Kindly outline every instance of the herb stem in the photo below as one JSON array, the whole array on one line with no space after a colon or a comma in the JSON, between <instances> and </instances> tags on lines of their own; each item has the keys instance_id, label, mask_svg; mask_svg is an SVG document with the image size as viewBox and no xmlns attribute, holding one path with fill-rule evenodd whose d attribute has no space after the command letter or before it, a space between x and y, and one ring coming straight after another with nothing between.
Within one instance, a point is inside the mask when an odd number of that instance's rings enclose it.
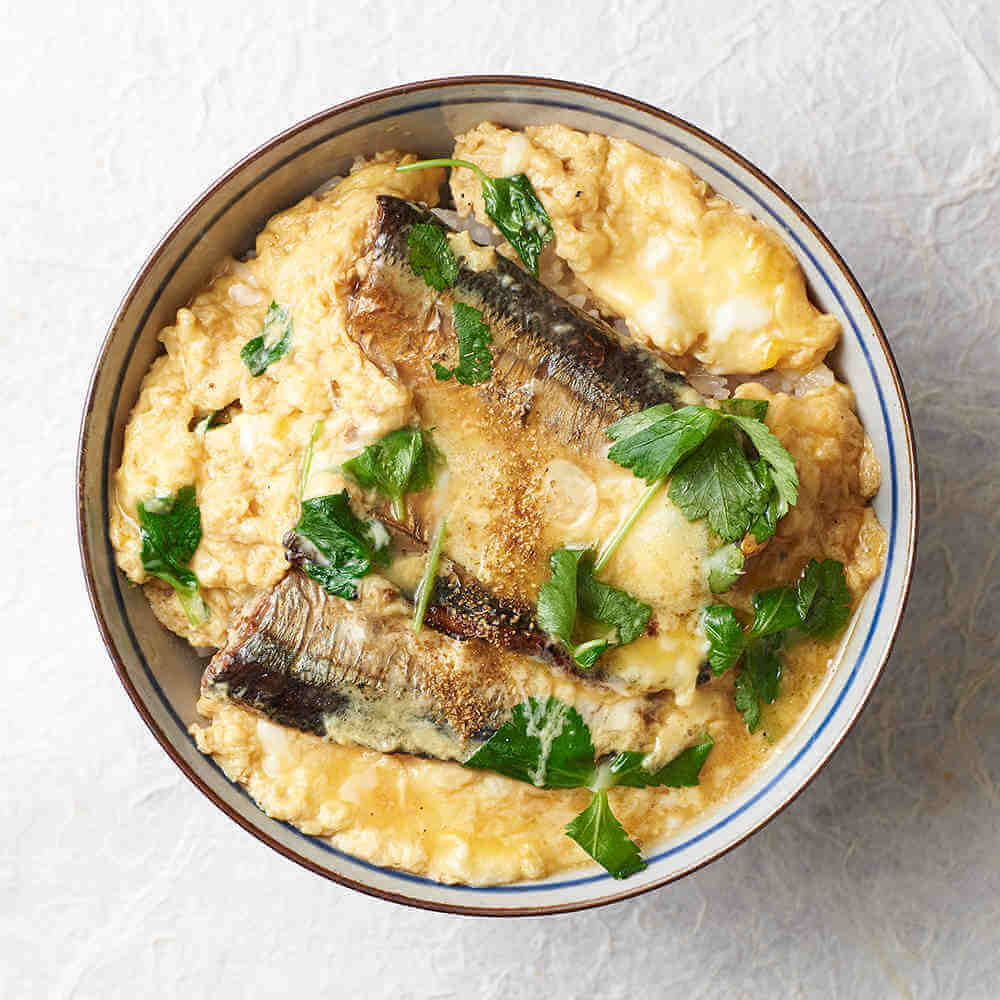
<instances>
[{"instance_id":1,"label":"herb stem","mask_svg":"<svg viewBox=\"0 0 1000 1000\"><path fill-rule=\"evenodd\" d=\"M209 608L203 599L197 586L193 592L187 592L175 587L175 592L182 607L190 623L197 627L203 625L210 616Z\"/></svg>"},{"instance_id":2,"label":"herb stem","mask_svg":"<svg viewBox=\"0 0 1000 1000\"><path fill-rule=\"evenodd\" d=\"M601 571L607 564L629 530L664 483L666 477L662 477L651 484L643 494L629 513L622 519L609 539L602 547L594 564L594 573Z\"/></svg>"},{"instance_id":3,"label":"herb stem","mask_svg":"<svg viewBox=\"0 0 1000 1000\"><path fill-rule=\"evenodd\" d=\"M309 441L306 449L298 490L298 497L300 501L302 500L309 477L313 456L314 446L322 430L323 424L323 420L317 420L314 424L311 431Z\"/></svg>"},{"instance_id":4,"label":"herb stem","mask_svg":"<svg viewBox=\"0 0 1000 1000\"><path fill-rule=\"evenodd\" d=\"M470 161L448 158L435 158L402 165L396 167L396 172L401 172L434 167L463 167L471 169L483 180L491 179L480 167Z\"/></svg>"},{"instance_id":5,"label":"herb stem","mask_svg":"<svg viewBox=\"0 0 1000 1000\"><path fill-rule=\"evenodd\" d=\"M391 509L394 519L399 522L404 522L406 518L406 507L401 497L393 497L391 504Z\"/></svg>"},{"instance_id":6,"label":"herb stem","mask_svg":"<svg viewBox=\"0 0 1000 1000\"><path fill-rule=\"evenodd\" d=\"M441 520L433 539L428 554L425 569L415 595L415 608L413 626L413 632L419 633L433 590L439 562L443 539L447 523L447 514Z\"/></svg>"}]
</instances>

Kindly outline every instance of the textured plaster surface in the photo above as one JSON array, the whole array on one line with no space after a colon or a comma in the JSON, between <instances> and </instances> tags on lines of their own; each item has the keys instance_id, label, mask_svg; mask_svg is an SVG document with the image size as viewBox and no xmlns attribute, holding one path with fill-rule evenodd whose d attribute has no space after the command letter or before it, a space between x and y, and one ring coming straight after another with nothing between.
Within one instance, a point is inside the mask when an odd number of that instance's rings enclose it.
<instances>
[{"instance_id":1,"label":"textured plaster surface","mask_svg":"<svg viewBox=\"0 0 1000 1000\"><path fill-rule=\"evenodd\" d=\"M420 998L639 997L998 997L1000 992L1000 729L998 505L1000 213L1000 19L993 1L666 3L425 3L7 2L0 7L0 108L3 122L0 401L4 438L0 476L0 606L4 639L0 761L0 996L45 998L315 996ZM496 922L411 911L365 898L301 871L242 832L188 783L148 734L111 671L86 602L77 561L72 509L74 446L83 391L108 319L146 253L193 196L246 151L294 121L352 95L407 80L462 72L521 72L575 78L625 92L676 112L724 138L778 179L811 212L853 266L889 333L914 405L922 465L923 525L913 596L894 655L860 723L816 781L779 819L732 854L673 887L600 911L559 918Z\"/></svg>"}]
</instances>

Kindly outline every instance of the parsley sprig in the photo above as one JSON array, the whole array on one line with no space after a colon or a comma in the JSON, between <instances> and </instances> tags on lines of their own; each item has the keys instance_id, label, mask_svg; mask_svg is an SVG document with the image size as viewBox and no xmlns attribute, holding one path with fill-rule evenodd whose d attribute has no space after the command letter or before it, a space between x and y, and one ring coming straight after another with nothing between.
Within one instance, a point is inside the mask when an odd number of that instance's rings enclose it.
<instances>
[{"instance_id":1,"label":"parsley sprig","mask_svg":"<svg viewBox=\"0 0 1000 1000\"><path fill-rule=\"evenodd\" d=\"M607 790L613 786L678 788L698 786L700 771L714 743L706 732L696 743L654 772L644 768L645 754L627 750L597 761L589 728L575 708L550 696L546 700L531 698L514 708L511 718L465 762L465 767L489 770L545 789L589 788L594 793L589 806L568 824L565 832L616 879L625 878L646 868L637 845L628 835L611 810Z\"/></svg>"},{"instance_id":2,"label":"parsley sprig","mask_svg":"<svg viewBox=\"0 0 1000 1000\"><path fill-rule=\"evenodd\" d=\"M141 560L145 571L169 584L174 590L189 621L196 626L203 624L209 616L209 610L200 594L198 580L188 566L202 538L201 516L194 485L180 488L175 495L156 495L137 504L141 543Z\"/></svg>"},{"instance_id":3,"label":"parsley sprig","mask_svg":"<svg viewBox=\"0 0 1000 1000\"><path fill-rule=\"evenodd\" d=\"M435 167L469 168L480 177L485 209L487 214L518 254L524 264L534 276L538 277L538 260L544 244L553 240L554 232L550 218L524 172L507 177L492 178L477 165L469 161L449 158L438 158L397 166L398 172Z\"/></svg>"},{"instance_id":4,"label":"parsley sprig","mask_svg":"<svg viewBox=\"0 0 1000 1000\"><path fill-rule=\"evenodd\" d=\"M587 671L591 670L599 657L610 648L626 645L642 635L648 624L652 611L651 607L622 590L597 579L593 551L588 548L562 548L550 554L551 578L540 587L536 619L541 629L559 641L580 668ZM612 636L577 643L573 635L580 615L615 630Z\"/></svg>"},{"instance_id":5,"label":"parsley sprig","mask_svg":"<svg viewBox=\"0 0 1000 1000\"><path fill-rule=\"evenodd\" d=\"M798 637L833 638L841 631L849 618L851 598L844 574L843 564L834 560L813 560L807 564L796 584L774 588L758 593L753 600L754 620L746 631L733 609L725 605L712 605L705 609L702 624L709 642L709 663L715 675L720 675L738 665L735 681L735 701L751 733L760 726L763 703L772 704L777 697L783 664L778 653L784 644Z\"/></svg>"},{"instance_id":6,"label":"parsley sprig","mask_svg":"<svg viewBox=\"0 0 1000 1000\"><path fill-rule=\"evenodd\" d=\"M711 527L726 542L736 542L752 529L758 542L770 537L779 518L797 501L798 479L792 457L763 422L767 401L729 400L717 410L698 404L674 409L668 404L660 404L626 417L607 429L606 435L614 441L608 458L646 480L650 487L615 535L615 545L653 494L669 476L669 497L689 520L707 519ZM713 592L724 590L726 577L738 571L736 556L730 556L729 569L718 574ZM744 436L759 456L752 463L745 453ZM606 562L614 548L606 545L601 555L601 566Z\"/></svg>"},{"instance_id":7,"label":"parsley sprig","mask_svg":"<svg viewBox=\"0 0 1000 1000\"><path fill-rule=\"evenodd\" d=\"M424 279L427 285L439 291L453 287L459 274L459 264L442 228L431 223L418 223L411 227L407 239L410 264L415 273Z\"/></svg>"},{"instance_id":8,"label":"parsley sprig","mask_svg":"<svg viewBox=\"0 0 1000 1000\"><path fill-rule=\"evenodd\" d=\"M433 484L438 469L444 458L434 444L430 432L412 426L392 431L373 444L366 447L361 454L343 464L343 471L365 489L375 489L391 500L393 516L398 520L403 520L406 514L403 498L405 494L424 490Z\"/></svg>"},{"instance_id":9,"label":"parsley sprig","mask_svg":"<svg viewBox=\"0 0 1000 1000\"><path fill-rule=\"evenodd\" d=\"M490 348L493 336L480 311L461 302L453 304L453 323L459 348L459 364L452 369L434 361L433 368L437 380L445 381L454 376L458 382L464 385L478 384L489 380L492 375L492 354Z\"/></svg>"}]
</instances>

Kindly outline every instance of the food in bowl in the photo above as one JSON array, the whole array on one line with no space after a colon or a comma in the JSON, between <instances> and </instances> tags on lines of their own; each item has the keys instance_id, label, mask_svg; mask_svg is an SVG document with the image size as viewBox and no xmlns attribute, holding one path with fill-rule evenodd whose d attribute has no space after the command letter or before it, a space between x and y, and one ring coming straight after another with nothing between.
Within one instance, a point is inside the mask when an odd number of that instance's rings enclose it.
<instances>
[{"instance_id":1,"label":"food in bowl","mask_svg":"<svg viewBox=\"0 0 1000 1000\"><path fill-rule=\"evenodd\" d=\"M781 747L832 671L841 631L882 565L885 537L870 507L880 472L847 388L823 362L839 337L839 323L811 304L799 265L775 233L716 194L688 169L623 141L549 125L514 132L486 122L460 137L447 164L386 151L267 223L248 259L227 261L160 337L166 349L147 373L126 432L110 528L120 568L144 590L162 624L213 655L204 673L195 741L269 813L364 859L447 882L491 884L545 876L595 859L618 878L637 872L643 849L723 801Z\"/></svg>"}]
</instances>

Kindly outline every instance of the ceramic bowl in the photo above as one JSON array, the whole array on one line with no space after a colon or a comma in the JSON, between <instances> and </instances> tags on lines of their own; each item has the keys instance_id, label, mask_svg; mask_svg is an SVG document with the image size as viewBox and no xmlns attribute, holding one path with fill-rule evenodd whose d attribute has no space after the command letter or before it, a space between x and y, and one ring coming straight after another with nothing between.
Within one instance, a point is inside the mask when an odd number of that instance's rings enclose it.
<instances>
[{"instance_id":1,"label":"ceramic bowl","mask_svg":"<svg viewBox=\"0 0 1000 1000\"><path fill-rule=\"evenodd\" d=\"M844 261L819 229L773 180L714 137L670 114L619 95L573 83L517 77L467 77L424 82L389 89L341 104L290 128L245 157L194 202L160 242L125 295L101 349L85 407L79 449L79 529L84 570L97 621L122 684L159 743L197 787L237 823L282 854L318 874L383 899L454 912L512 915L564 912L618 900L662 886L723 854L769 820L807 784L845 735L867 699L888 656L906 598L914 557L917 494L913 436L900 376L874 312ZM156 334L201 285L219 257L246 251L268 216L295 203L330 176L346 172L354 157L396 147L428 156L449 154L454 136L486 118L514 127L557 122L626 139L688 165L725 197L747 209L782 234L804 269L817 304L840 319L845 333L833 364L856 393L860 416L873 441L884 476L874 507L889 536L885 570L872 586L846 634L837 666L804 721L743 790L675 836L646 848L647 870L621 883L595 868L579 869L542 881L486 888L449 886L361 861L266 815L195 747L186 729L193 722L202 660L156 622L139 588L128 587L115 565L108 534L109 485L120 460L124 428L142 377L160 348Z\"/></svg>"}]
</instances>

